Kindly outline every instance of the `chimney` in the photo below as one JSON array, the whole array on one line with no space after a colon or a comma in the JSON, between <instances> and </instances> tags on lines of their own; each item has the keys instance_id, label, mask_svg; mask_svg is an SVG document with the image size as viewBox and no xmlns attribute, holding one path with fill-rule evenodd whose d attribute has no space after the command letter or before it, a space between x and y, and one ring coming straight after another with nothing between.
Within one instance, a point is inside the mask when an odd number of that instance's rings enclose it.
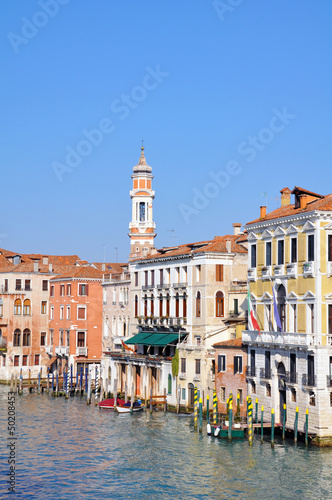
<instances>
[{"instance_id":1,"label":"chimney","mask_svg":"<svg viewBox=\"0 0 332 500\"><path fill-rule=\"evenodd\" d=\"M49 272L52 273L53 271L53 267L51 262L49 265Z\"/></svg>"},{"instance_id":2,"label":"chimney","mask_svg":"<svg viewBox=\"0 0 332 500\"><path fill-rule=\"evenodd\" d=\"M42 261L43 265L48 265L48 256L43 256L43 260Z\"/></svg>"},{"instance_id":3,"label":"chimney","mask_svg":"<svg viewBox=\"0 0 332 500\"><path fill-rule=\"evenodd\" d=\"M39 269L39 264L38 262L34 262L34 272L37 273L38 273Z\"/></svg>"},{"instance_id":4,"label":"chimney","mask_svg":"<svg viewBox=\"0 0 332 500\"><path fill-rule=\"evenodd\" d=\"M290 205L291 195L291 191L287 186L280 191L281 195L281 206L285 206Z\"/></svg>"},{"instance_id":5,"label":"chimney","mask_svg":"<svg viewBox=\"0 0 332 500\"><path fill-rule=\"evenodd\" d=\"M304 209L303 210L307 208L308 198L306 194L301 194L300 196L299 194L300 202L300 209Z\"/></svg>"},{"instance_id":6,"label":"chimney","mask_svg":"<svg viewBox=\"0 0 332 500\"><path fill-rule=\"evenodd\" d=\"M106 270L106 266L105 263L102 263L102 271L105 271Z\"/></svg>"},{"instance_id":7,"label":"chimney","mask_svg":"<svg viewBox=\"0 0 332 500\"><path fill-rule=\"evenodd\" d=\"M229 253L231 253L231 241L232 240L228 239L226 241L226 251Z\"/></svg>"},{"instance_id":8,"label":"chimney","mask_svg":"<svg viewBox=\"0 0 332 500\"><path fill-rule=\"evenodd\" d=\"M260 206L260 219L265 219L266 215L266 208L268 207L264 206Z\"/></svg>"},{"instance_id":9,"label":"chimney","mask_svg":"<svg viewBox=\"0 0 332 500\"><path fill-rule=\"evenodd\" d=\"M241 223L233 223L233 234L235 235L239 235L241 232Z\"/></svg>"},{"instance_id":10,"label":"chimney","mask_svg":"<svg viewBox=\"0 0 332 500\"><path fill-rule=\"evenodd\" d=\"M143 258L147 257L148 253L148 249L147 248L143 248L142 251L142 256Z\"/></svg>"}]
</instances>

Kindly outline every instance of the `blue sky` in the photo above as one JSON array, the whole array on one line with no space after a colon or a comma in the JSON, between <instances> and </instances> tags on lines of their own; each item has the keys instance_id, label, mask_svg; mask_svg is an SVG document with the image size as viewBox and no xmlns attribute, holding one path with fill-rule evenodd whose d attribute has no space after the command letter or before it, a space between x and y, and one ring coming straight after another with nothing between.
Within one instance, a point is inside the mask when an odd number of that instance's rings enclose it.
<instances>
[{"instance_id":1,"label":"blue sky","mask_svg":"<svg viewBox=\"0 0 332 500\"><path fill-rule=\"evenodd\" d=\"M147 162L153 168L155 192L154 215L158 234L156 242L157 247L201 240L232 232L232 222L245 223L257 217L260 205L268 203L268 211L277 208L280 188L297 185L322 194L331 193L332 142L331 137L331 40L332 3L327 0L280 0L276 2L237 0L202 1L118 0L15 0L2 6L0 25L2 64L1 95L1 117L2 214L0 228L0 247L21 252L52 254L78 254L89 261L102 261L105 253L107 261L126 261L129 253L128 225L131 217L130 189L132 168L138 161L143 138Z\"/></svg>"}]
</instances>

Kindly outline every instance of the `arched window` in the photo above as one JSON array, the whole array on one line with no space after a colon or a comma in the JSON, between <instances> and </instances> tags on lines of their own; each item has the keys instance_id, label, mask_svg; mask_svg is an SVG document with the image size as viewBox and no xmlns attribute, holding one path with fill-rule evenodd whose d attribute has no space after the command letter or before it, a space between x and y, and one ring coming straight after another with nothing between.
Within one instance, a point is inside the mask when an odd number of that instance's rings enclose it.
<instances>
[{"instance_id":1,"label":"arched window","mask_svg":"<svg viewBox=\"0 0 332 500\"><path fill-rule=\"evenodd\" d=\"M23 332L23 346L30 346L31 344L31 334L29 329L25 329Z\"/></svg>"},{"instance_id":2,"label":"arched window","mask_svg":"<svg viewBox=\"0 0 332 500\"><path fill-rule=\"evenodd\" d=\"M220 291L219 290L216 294L216 300L215 298L216 304L216 317L223 317L224 315L224 297L222 292Z\"/></svg>"},{"instance_id":3,"label":"arched window","mask_svg":"<svg viewBox=\"0 0 332 500\"><path fill-rule=\"evenodd\" d=\"M29 299L25 299L23 303L23 315L30 315L31 313L31 303Z\"/></svg>"},{"instance_id":4,"label":"arched window","mask_svg":"<svg viewBox=\"0 0 332 500\"><path fill-rule=\"evenodd\" d=\"M196 297L196 317L201 317L201 294L198 290Z\"/></svg>"},{"instance_id":5,"label":"arched window","mask_svg":"<svg viewBox=\"0 0 332 500\"><path fill-rule=\"evenodd\" d=\"M20 299L16 299L14 303L14 315L21 315L22 309L22 303Z\"/></svg>"},{"instance_id":6,"label":"arched window","mask_svg":"<svg viewBox=\"0 0 332 500\"><path fill-rule=\"evenodd\" d=\"M169 293L167 293L166 300L166 316L169 317L170 315L170 297Z\"/></svg>"},{"instance_id":7,"label":"arched window","mask_svg":"<svg viewBox=\"0 0 332 500\"><path fill-rule=\"evenodd\" d=\"M168 394L172 394L172 377L170 373L168 376Z\"/></svg>"},{"instance_id":8,"label":"arched window","mask_svg":"<svg viewBox=\"0 0 332 500\"><path fill-rule=\"evenodd\" d=\"M178 319L179 315L179 293L177 293L175 299L175 315Z\"/></svg>"},{"instance_id":9,"label":"arched window","mask_svg":"<svg viewBox=\"0 0 332 500\"><path fill-rule=\"evenodd\" d=\"M285 332L286 330L286 291L284 285L281 284L277 290L277 294L278 310L282 327L282 331ZM280 329L278 326L278 331L280 331Z\"/></svg>"},{"instance_id":10,"label":"arched window","mask_svg":"<svg viewBox=\"0 0 332 500\"><path fill-rule=\"evenodd\" d=\"M159 317L162 317L163 315L163 297L161 293L159 296Z\"/></svg>"},{"instance_id":11,"label":"arched window","mask_svg":"<svg viewBox=\"0 0 332 500\"><path fill-rule=\"evenodd\" d=\"M14 332L13 339L13 346L20 346L21 340L21 331L18 329L17 328Z\"/></svg>"},{"instance_id":12,"label":"arched window","mask_svg":"<svg viewBox=\"0 0 332 500\"><path fill-rule=\"evenodd\" d=\"M138 316L138 297L139 296L135 295L135 318L139 317Z\"/></svg>"},{"instance_id":13,"label":"arched window","mask_svg":"<svg viewBox=\"0 0 332 500\"><path fill-rule=\"evenodd\" d=\"M187 297L186 293L184 293L183 298L183 318L186 318L187 316Z\"/></svg>"},{"instance_id":14,"label":"arched window","mask_svg":"<svg viewBox=\"0 0 332 500\"><path fill-rule=\"evenodd\" d=\"M154 296L152 295L151 294L150 310L152 316L154 316Z\"/></svg>"}]
</instances>

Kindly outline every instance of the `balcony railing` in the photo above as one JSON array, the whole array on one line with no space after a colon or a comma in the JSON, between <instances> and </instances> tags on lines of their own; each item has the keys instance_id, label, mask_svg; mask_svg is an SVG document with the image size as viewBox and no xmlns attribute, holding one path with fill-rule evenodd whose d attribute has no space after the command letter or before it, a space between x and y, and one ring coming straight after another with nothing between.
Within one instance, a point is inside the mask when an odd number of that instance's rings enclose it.
<instances>
[{"instance_id":1,"label":"balcony railing","mask_svg":"<svg viewBox=\"0 0 332 500\"><path fill-rule=\"evenodd\" d=\"M315 375L302 374L302 385L305 387L316 387L317 384L316 377Z\"/></svg>"},{"instance_id":2,"label":"balcony railing","mask_svg":"<svg viewBox=\"0 0 332 500\"><path fill-rule=\"evenodd\" d=\"M286 372L285 380L287 384L297 384L298 382L298 374L295 372Z\"/></svg>"},{"instance_id":3,"label":"balcony railing","mask_svg":"<svg viewBox=\"0 0 332 500\"><path fill-rule=\"evenodd\" d=\"M201 381L201 375L199 374L195 374L193 378L194 383L195 382L197 382Z\"/></svg>"},{"instance_id":4,"label":"balcony railing","mask_svg":"<svg viewBox=\"0 0 332 500\"><path fill-rule=\"evenodd\" d=\"M270 380L272 378L271 369L261 368L260 371L260 378L264 380Z\"/></svg>"},{"instance_id":5,"label":"balcony railing","mask_svg":"<svg viewBox=\"0 0 332 500\"><path fill-rule=\"evenodd\" d=\"M296 277L297 271L297 263L289 263L291 264L287 264L286 267L287 276L292 277Z\"/></svg>"},{"instance_id":6,"label":"balcony railing","mask_svg":"<svg viewBox=\"0 0 332 500\"><path fill-rule=\"evenodd\" d=\"M327 375L327 386L328 388L332 388L332 373L331 375Z\"/></svg>"},{"instance_id":7,"label":"balcony railing","mask_svg":"<svg viewBox=\"0 0 332 500\"><path fill-rule=\"evenodd\" d=\"M171 285L169 284L158 284L157 287L157 289L169 289Z\"/></svg>"},{"instance_id":8,"label":"balcony railing","mask_svg":"<svg viewBox=\"0 0 332 500\"><path fill-rule=\"evenodd\" d=\"M69 347L67 346L59 346L55 347L55 354L59 356L68 356L69 354Z\"/></svg>"},{"instance_id":9,"label":"balcony railing","mask_svg":"<svg viewBox=\"0 0 332 500\"><path fill-rule=\"evenodd\" d=\"M179 379L181 380L185 380L186 378L186 373L182 372L180 373L179 374Z\"/></svg>"},{"instance_id":10,"label":"balcony railing","mask_svg":"<svg viewBox=\"0 0 332 500\"><path fill-rule=\"evenodd\" d=\"M249 377L256 377L256 367L252 366L247 366L246 369L246 376Z\"/></svg>"},{"instance_id":11,"label":"balcony railing","mask_svg":"<svg viewBox=\"0 0 332 500\"><path fill-rule=\"evenodd\" d=\"M284 269L284 265L275 265L274 268L274 276L283 276L285 273Z\"/></svg>"},{"instance_id":12,"label":"balcony railing","mask_svg":"<svg viewBox=\"0 0 332 500\"><path fill-rule=\"evenodd\" d=\"M173 283L173 288L186 288L188 286L188 282L181 282L177 283Z\"/></svg>"},{"instance_id":13,"label":"balcony railing","mask_svg":"<svg viewBox=\"0 0 332 500\"><path fill-rule=\"evenodd\" d=\"M77 347L76 350L76 356L85 356L86 358L87 354L87 350L88 351L87 347Z\"/></svg>"},{"instance_id":14,"label":"balcony railing","mask_svg":"<svg viewBox=\"0 0 332 500\"><path fill-rule=\"evenodd\" d=\"M253 269L248 269L248 281L255 281L256 279L256 268L251 268Z\"/></svg>"},{"instance_id":15,"label":"balcony railing","mask_svg":"<svg viewBox=\"0 0 332 500\"><path fill-rule=\"evenodd\" d=\"M299 345L303 346L307 345L316 345L316 341L315 336L311 334L293 333L271 332L244 331L243 330L242 337L242 341L245 342L261 344L288 345L296 346Z\"/></svg>"},{"instance_id":16,"label":"balcony railing","mask_svg":"<svg viewBox=\"0 0 332 500\"><path fill-rule=\"evenodd\" d=\"M149 284L151 285L145 284L147 285L142 285L142 289L149 290L151 290L155 288L155 285L153 284Z\"/></svg>"},{"instance_id":17,"label":"balcony railing","mask_svg":"<svg viewBox=\"0 0 332 500\"><path fill-rule=\"evenodd\" d=\"M45 353L51 355L53 355L53 346L45 346Z\"/></svg>"},{"instance_id":18,"label":"balcony railing","mask_svg":"<svg viewBox=\"0 0 332 500\"><path fill-rule=\"evenodd\" d=\"M314 262L310 261L311 262L307 262L303 263L303 273L304 277L313 277L314 275Z\"/></svg>"},{"instance_id":19,"label":"balcony railing","mask_svg":"<svg viewBox=\"0 0 332 500\"><path fill-rule=\"evenodd\" d=\"M269 280L271 277L271 267L269 266L265 267L263 267L262 270L262 279L265 280Z\"/></svg>"}]
</instances>

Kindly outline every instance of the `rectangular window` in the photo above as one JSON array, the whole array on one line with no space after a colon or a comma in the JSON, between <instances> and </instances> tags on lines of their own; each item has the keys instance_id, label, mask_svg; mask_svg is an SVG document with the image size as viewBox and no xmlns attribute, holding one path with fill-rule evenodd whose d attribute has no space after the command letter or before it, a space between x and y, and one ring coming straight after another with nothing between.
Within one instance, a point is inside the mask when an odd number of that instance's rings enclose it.
<instances>
[{"instance_id":1,"label":"rectangular window","mask_svg":"<svg viewBox=\"0 0 332 500\"><path fill-rule=\"evenodd\" d=\"M41 346L45 346L46 344L46 332L41 332L40 343Z\"/></svg>"},{"instance_id":2,"label":"rectangular window","mask_svg":"<svg viewBox=\"0 0 332 500\"><path fill-rule=\"evenodd\" d=\"M15 288L16 290L20 290L22 289L21 286L21 279L16 279L16 284Z\"/></svg>"},{"instance_id":3,"label":"rectangular window","mask_svg":"<svg viewBox=\"0 0 332 500\"><path fill-rule=\"evenodd\" d=\"M151 285L154 286L155 284L155 275L154 270L151 270Z\"/></svg>"},{"instance_id":4,"label":"rectangular window","mask_svg":"<svg viewBox=\"0 0 332 500\"><path fill-rule=\"evenodd\" d=\"M182 395L181 399L184 400L186 400L186 389L184 388L182 388Z\"/></svg>"},{"instance_id":5,"label":"rectangular window","mask_svg":"<svg viewBox=\"0 0 332 500\"><path fill-rule=\"evenodd\" d=\"M251 245L251 268L256 268L256 244L252 244L254 245Z\"/></svg>"},{"instance_id":6,"label":"rectangular window","mask_svg":"<svg viewBox=\"0 0 332 500\"><path fill-rule=\"evenodd\" d=\"M23 335L23 341L22 345L25 346L30 346L31 342L31 338L30 331L28 330L24 330Z\"/></svg>"},{"instance_id":7,"label":"rectangular window","mask_svg":"<svg viewBox=\"0 0 332 500\"><path fill-rule=\"evenodd\" d=\"M34 359L34 365L36 366L40 364L40 356L39 354L35 354Z\"/></svg>"},{"instance_id":8,"label":"rectangular window","mask_svg":"<svg viewBox=\"0 0 332 500\"><path fill-rule=\"evenodd\" d=\"M201 276L201 265L197 265L196 268L196 282L200 282Z\"/></svg>"},{"instance_id":9,"label":"rectangular window","mask_svg":"<svg viewBox=\"0 0 332 500\"><path fill-rule=\"evenodd\" d=\"M78 307L77 310L77 318L80 319L86 319L86 308L84 307Z\"/></svg>"},{"instance_id":10,"label":"rectangular window","mask_svg":"<svg viewBox=\"0 0 332 500\"><path fill-rule=\"evenodd\" d=\"M239 400L239 404L242 405L243 403L243 390L241 389L237 389L237 399Z\"/></svg>"},{"instance_id":11,"label":"rectangular window","mask_svg":"<svg viewBox=\"0 0 332 500\"><path fill-rule=\"evenodd\" d=\"M67 284L67 294L66 292L67 296L71 296L71 284Z\"/></svg>"},{"instance_id":12,"label":"rectangular window","mask_svg":"<svg viewBox=\"0 0 332 500\"><path fill-rule=\"evenodd\" d=\"M31 280L25 280L25 291L30 291L31 289Z\"/></svg>"},{"instance_id":13,"label":"rectangular window","mask_svg":"<svg viewBox=\"0 0 332 500\"><path fill-rule=\"evenodd\" d=\"M160 285L163 285L164 283L164 276L163 269L161 269L159 270L160 278Z\"/></svg>"},{"instance_id":14,"label":"rectangular window","mask_svg":"<svg viewBox=\"0 0 332 500\"><path fill-rule=\"evenodd\" d=\"M234 356L234 374L241 374L243 371L242 360L242 356Z\"/></svg>"},{"instance_id":15,"label":"rectangular window","mask_svg":"<svg viewBox=\"0 0 332 500\"><path fill-rule=\"evenodd\" d=\"M20 357L19 355L15 355L14 358L14 366L19 366L19 357Z\"/></svg>"},{"instance_id":16,"label":"rectangular window","mask_svg":"<svg viewBox=\"0 0 332 500\"><path fill-rule=\"evenodd\" d=\"M42 283L42 290L44 291L48 291L48 280L43 280Z\"/></svg>"},{"instance_id":17,"label":"rectangular window","mask_svg":"<svg viewBox=\"0 0 332 500\"><path fill-rule=\"evenodd\" d=\"M201 371L201 360L199 359L195 359L195 373L196 375L200 375Z\"/></svg>"},{"instance_id":18,"label":"rectangular window","mask_svg":"<svg viewBox=\"0 0 332 500\"><path fill-rule=\"evenodd\" d=\"M69 347L70 345L70 330L66 330L66 346Z\"/></svg>"},{"instance_id":19,"label":"rectangular window","mask_svg":"<svg viewBox=\"0 0 332 500\"><path fill-rule=\"evenodd\" d=\"M175 281L176 283L180 283L180 267L176 267L175 270Z\"/></svg>"},{"instance_id":20,"label":"rectangular window","mask_svg":"<svg viewBox=\"0 0 332 500\"><path fill-rule=\"evenodd\" d=\"M63 330L59 330L60 336L60 341L59 339L60 346L64 346L64 334Z\"/></svg>"},{"instance_id":21,"label":"rectangular window","mask_svg":"<svg viewBox=\"0 0 332 500\"><path fill-rule=\"evenodd\" d=\"M148 271L146 271L144 272L145 278L145 286L148 286Z\"/></svg>"},{"instance_id":22,"label":"rectangular window","mask_svg":"<svg viewBox=\"0 0 332 500\"><path fill-rule=\"evenodd\" d=\"M27 355L23 355L22 358L22 366L27 366L28 364L28 357Z\"/></svg>"},{"instance_id":23,"label":"rectangular window","mask_svg":"<svg viewBox=\"0 0 332 500\"><path fill-rule=\"evenodd\" d=\"M272 247L272 243L270 242L266 242L265 251L266 249L265 256L265 265L267 266L271 266L272 258L272 252L271 254Z\"/></svg>"},{"instance_id":24,"label":"rectangular window","mask_svg":"<svg viewBox=\"0 0 332 500\"><path fill-rule=\"evenodd\" d=\"M290 356L290 382L295 383L296 383L296 355L295 353L291 353Z\"/></svg>"},{"instance_id":25,"label":"rectangular window","mask_svg":"<svg viewBox=\"0 0 332 500\"><path fill-rule=\"evenodd\" d=\"M315 329L315 305L313 304L308 304L309 310L309 332L307 333L314 333Z\"/></svg>"},{"instance_id":26,"label":"rectangular window","mask_svg":"<svg viewBox=\"0 0 332 500\"><path fill-rule=\"evenodd\" d=\"M295 237L293 238L291 238L291 263L296 263L297 261L297 238Z\"/></svg>"},{"instance_id":27,"label":"rectangular window","mask_svg":"<svg viewBox=\"0 0 332 500\"><path fill-rule=\"evenodd\" d=\"M134 279L135 287L138 287L138 272L135 272L134 275Z\"/></svg>"},{"instance_id":28,"label":"rectangular window","mask_svg":"<svg viewBox=\"0 0 332 500\"><path fill-rule=\"evenodd\" d=\"M50 296L53 297L54 295L54 285L51 285L50 290Z\"/></svg>"},{"instance_id":29,"label":"rectangular window","mask_svg":"<svg viewBox=\"0 0 332 500\"><path fill-rule=\"evenodd\" d=\"M284 263L284 240L279 240L278 243L278 265L283 265Z\"/></svg>"},{"instance_id":30,"label":"rectangular window","mask_svg":"<svg viewBox=\"0 0 332 500\"><path fill-rule=\"evenodd\" d=\"M224 387L220 387L220 401L223 403L227 402L226 401L226 388Z\"/></svg>"},{"instance_id":31,"label":"rectangular window","mask_svg":"<svg viewBox=\"0 0 332 500\"><path fill-rule=\"evenodd\" d=\"M77 332L77 347L85 347L85 332Z\"/></svg>"},{"instance_id":32,"label":"rectangular window","mask_svg":"<svg viewBox=\"0 0 332 500\"><path fill-rule=\"evenodd\" d=\"M13 346L16 347L20 346L20 341L21 335L20 330L15 330L13 337Z\"/></svg>"},{"instance_id":33,"label":"rectangular window","mask_svg":"<svg viewBox=\"0 0 332 500\"><path fill-rule=\"evenodd\" d=\"M238 301L238 299L234 299L233 303L234 305L234 314L237 315L239 314Z\"/></svg>"},{"instance_id":34,"label":"rectangular window","mask_svg":"<svg viewBox=\"0 0 332 500\"><path fill-rule=\"evenodd\" d=\"M314 235L308 235L308 261L314 261Z\"/></svg>"},{"instance_id":35,"label":"rectangular window","mask_svg":"<svg viewBox=\"0 0 332 500\"><path fill-rule=\"evenodd\" d=\"M226 355L222 354L223 355L218 355L218 372L225 372L226 370Z\"/></svg>"},{"instance_id":36,"label":"rectangular window","mask_svg":"<svg viewBox=\"0 0 332 500\"><path fill-rule=\"evenodd\" d=\"M223 265L221 264L216 264L216 281L221 282L222 282L224 278L223 277Z\"/></svg>"},{"instance_id":37,"label":"rectangular window","mask_svg":"<svg viewBox=\"0 0 332 500\"><path fill-rule=\"evenodd\" d=\"M79 284L79 295L82 296L87 296L88 294L88 285L86 284Z\"/></svg>"},{"instance_id":38,"label":"rectangular window","mask_svg":"<svg viewBox=\"0 0 332 500\"><path fill-rule=\"evenodd\" d=\"M66 319L68 319L69 321L70 317L70 305L67 305L66 308Z\"/></svg>"},{"instance_id":39,"label":"rectangular window","mask_svg":"<svg viewBox=\"0 0 332 500\"><path fill-rule=\"evenodd\" d=\"M51 306L50 309L50 319L53 320L54 318L54 306Z\"/></svg>"},{"instance_id":40,"label":"rectangular window","mask_svg":"<svg viewBox=\"0 0 332 500\"><path fill-rule=\"evenodd\" d=\"M314 363L314 356L312 355L308 355L307 362L307 369L308 381L308 385L312 386L316 385L314 383L315 374Z\"/></svg>"},{"instance_id":41,"label":"rectangular window","mask_svg":"<svg viewBox=\"0 0 332 500\"><path fill-rule=\"evenodd\" d=\"M268 384L266 384L266 395L267 397L271 397L271 386L268 382Z\"/></svg>"},{"instance_id":42,"label":"rectangular window","mask_svg":"<svg viewBox=\"0 0 332 500\"><path fill-rule=\"evenodd\" d=\"M4 291L7 292L8 292L8 279L5 279L4 282Z\"/></svg>"},{"instance_id":43,"label":"rectangular window","mask_svg":"<svg viewBox=\"0 0 332 500\"><path fill-rule=\"evenodd\" d=\"M186 373L186 358L181 358L181 373Z\"/></svg>"},{"instance_id":44,"label":"rectangular window","mask_svg":"<svg viewBox=\"0 0 332 500\"><path fill-rule=\"evenodd\" d=\"M60 306L60 320L63 320L64 318L64 306Z\"/></svg>"},{"instance_id":45,"label":"rectangular window","mask_svg":"<svg viewBox=\"0 0 332 500\"><path fill-rule=\"evenodd\" d=\"M42 301L41 304L41 314L47 314L47 301Z\"/></svg>"},{"instance_id":46,"label":"rectangular window","mask_svg":"<svg viewBox=\"0 0 332 500\"><path fill-rule=\"evenodd\" d=\"M332 262L332 235L328 235L328 261Z\"/></svg>"},{"instance_id":47,"label":"rectangular window","mask_svg":"<svg viewBox=\"0 0 332 500\"><path fill-rule=\"evenodd\" d=\"M270 351L265 351L265 377L268 379L272 378L271 377L271 355Z\"/></svg>"},{"instance_id":48,"label":"rectangular window","mask_svg":"<svg viewBox=\"0 0 332 500\"><path fill-rule=\"evenodd\" d=\"M65 294L65 286L66 285L62 284L60 286L60 296L64 296Z\"/></svg>"}]
</instances>

